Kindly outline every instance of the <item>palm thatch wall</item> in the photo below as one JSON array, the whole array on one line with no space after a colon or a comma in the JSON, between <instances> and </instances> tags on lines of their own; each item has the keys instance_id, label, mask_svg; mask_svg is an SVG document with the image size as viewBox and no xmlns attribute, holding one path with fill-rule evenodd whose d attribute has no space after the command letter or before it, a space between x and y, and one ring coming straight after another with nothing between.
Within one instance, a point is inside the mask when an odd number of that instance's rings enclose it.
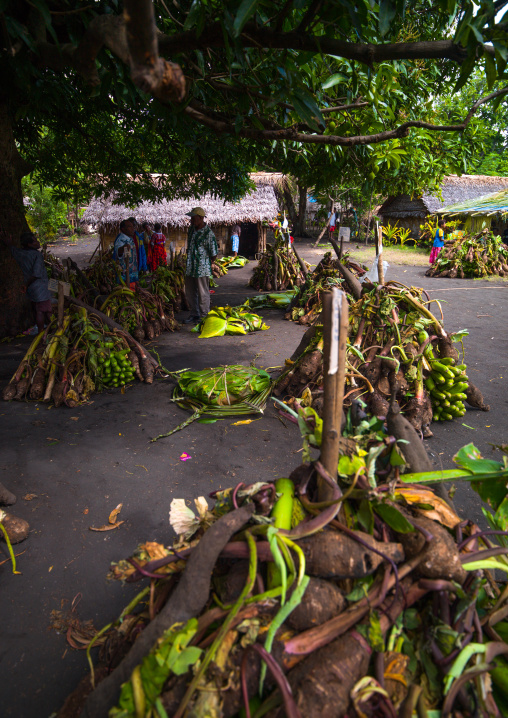
<instances>
[{"instance_id":1,"label":"palm thatch wall","mask_svg":"<svg viewBox=\"0 0 508 718\"><path fill-rule=\"evenodd\" d=\"M388 223L411 229L411 235L416 239L419 235L419 227L428 216L442 211L445 207L459 203L473 201L487 194L508 190L508 177L476 175L451 175L444 178L441 190L441 197L428 194L412 198L408 195L391 196L384 202L379 211L384 223Z\"/></svg>"},{"instance_id":2,"label":"palm thatch wall","mask_svg":"<svg viewBox=\"0 0 508 718\"><path fill-rule=\"evenodd\" d=\"M206 212L206 221L212 228L216 236L220 252L224 253L229 250L229 239L233 225L241 224L243 238L250 237L250 254L264 250L266 245L266 228L265 223L274 219L279 211L278 204L274 188L279 187L285 182L285 176L280 173L260 173L251 173L251 178L256 185L255 189L237 202L226 202L209 194L188 199L162 200L158 203L144 202L133 208L113 203L114 197L93 200L83 214L81 221L94 227L100 234L103 251L113 242L119 231L120 221L134 215L139 225L146 221L152 225L157 222L162 225L162 230L169 241L174 241L177 249L185 247L189 222L188 212L195 206L202 206ZM252 239L257 231L257 241Z\"/></svg>"}]
</instances>

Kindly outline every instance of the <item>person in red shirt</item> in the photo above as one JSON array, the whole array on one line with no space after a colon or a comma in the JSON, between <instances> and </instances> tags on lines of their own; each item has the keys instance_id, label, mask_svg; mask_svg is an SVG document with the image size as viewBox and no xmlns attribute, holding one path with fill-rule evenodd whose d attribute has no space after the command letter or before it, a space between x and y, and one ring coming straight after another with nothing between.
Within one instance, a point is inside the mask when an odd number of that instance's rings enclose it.
<instances>
[{"instance_id":1,"label":"person in red shirt","mask_svg":"<svg viewBox=\"0 0 508 718\"><path fill-rule=\"evenodd\" d=\"M149 261L149 268L151 272L156 271L157 267L161 265L167 266L167 259L165 246L166 238L162 232L160 223L154 223L154 230L150 237L150 243L151 249Z\"/></svg>"}]
</instances>

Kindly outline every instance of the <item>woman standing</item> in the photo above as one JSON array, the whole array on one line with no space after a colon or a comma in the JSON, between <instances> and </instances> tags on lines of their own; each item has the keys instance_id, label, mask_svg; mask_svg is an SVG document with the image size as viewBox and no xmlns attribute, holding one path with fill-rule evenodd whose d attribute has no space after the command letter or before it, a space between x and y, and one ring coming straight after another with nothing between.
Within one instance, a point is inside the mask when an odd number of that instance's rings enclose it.
<instances>
[{"instance_id":1,"label":"woman standing","mask_svg":"<svg viewBox=\"0 0 508 718\"><path fill-rule=\"evenodd\" d=\"M438 223L430 256L429 261L430 264L433 264L436 260L441 250L444 245L444 238L445 234L444 231L446 224L444 220L440 220Z\"/></svg>"},{"instance_id":2,"label":"woman standing","mask_svg":"<svg viewBox=\"0 0 508 718\"><path fill-rule=\"evenodd\" d=\"M231 254L234 258L238 255L239 247L239 238L241 233L241 229L240 225L236 225L232 227L231 242Z\"/></svg>"},{"instance_id":3,"label":"woman standing","mask_svg":"<svg viewBox=\"0 0 508 718\"><path fill-rule=\"evenodd\" d=\"M158 223L154 223L154 230L150 236L151 255L149 267L152 272L156 271L157 267L161 265L165 266L167 265L167 261L165 245L166 239L165 235L161 231L161 225Z\"/></svg>"}]
</instances>

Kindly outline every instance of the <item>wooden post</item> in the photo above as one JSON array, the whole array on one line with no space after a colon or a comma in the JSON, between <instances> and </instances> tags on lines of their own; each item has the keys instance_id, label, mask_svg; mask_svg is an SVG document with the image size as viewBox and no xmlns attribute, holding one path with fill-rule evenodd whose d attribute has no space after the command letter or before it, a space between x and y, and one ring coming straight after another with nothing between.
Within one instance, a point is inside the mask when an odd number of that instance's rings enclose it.
<instances>
[{"instance_id":1,"label":"wooden post","mask_svg":"<svg viewBox=\"0 0 508 718\"><path fill-rule=\"evenodd\" d=\"M300 256L295 246L294 240L291 246L299 264L303 275L305 277L307 277L308 271L304 261L303 260Z\"/></svg>"},{"instance_id":2,"label":"wooden post","mask_svg":"<svg viewBox=\"0 0 508 718\"><path fill-rule=\"evenodd\" d=\"M379 285L384 285L384 273L382 255L383 248L382 235L382 228L378 226L377 231L377 249L378 271L378 281Z\"/></svg>"},{"instance_id":3,"label":"wooden post","mask_svg":"<svg viewBox=\"0 0 508 718\"><path fill-rule=\"evenodd\" d=\"M58 283L58 327L61 328L63 327L64 311L64 303L65 299L64 290L64 286L60 280Z\"/></svg>"},{"instance_id":4,"label":"wooden post","mask_svg":"<svg viewBox=\"0 0 508 718\"><path fill-rule=\"evenodd\" d=\"M344 237L342 234L340 237L340 243L339 260L343 259L342 258L343 252L343 247Z\"/></svg>"},{"instance_id":5,"label":"wooden post","mask_svg":"<svg viewBox=\"0 0 508 718\"><path fill-rule=\"evenodd\" d=\"M274 264L273 285L273 290L276 291L278 290L278 267L279 263L278 256L275 245L274 246Z\"/></svg>"},{"instance_id":6,"label":"wooden post","mask_svg":"<svg viewBox=\"0 0 508 718\"><path fill-rule=\"evenodd\" d=\"M348 304L344 293L336 288L323 294L323 300L324 370L323 368L324 387L323 432L321 450L321 462L329 474L336 480L339 454L339 441L340 437L343 406L346 348L348 329ZM322 478L318 476L318 493L319 501L331 500L332 495L332 489Z\"/></svg>"}]
</instances>

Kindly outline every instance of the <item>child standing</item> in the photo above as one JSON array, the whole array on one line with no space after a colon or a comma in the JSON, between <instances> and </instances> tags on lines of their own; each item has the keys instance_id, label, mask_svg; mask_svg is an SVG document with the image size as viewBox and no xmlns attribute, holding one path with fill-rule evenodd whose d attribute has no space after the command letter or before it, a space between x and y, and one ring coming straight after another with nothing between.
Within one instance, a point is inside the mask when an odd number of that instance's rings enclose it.
<instances>
[{"instance_id":1,"label":"child standing","mask_svg":"<svg viewBox=\"0 0 508 718\"><path fill-rule=\"evenodd\" d=\"M440 220L437 227L431 252L429 260L429 263L432 264L435 262L441 250L444 245L444 238L445 234L444 231L446 224L444 220Z\"/></svg>"},{"instance_id":2,"label":"child standing","mask_svg":"<svg viewBox=\"0 0 508 718\"><path fill-rule=\"evenodd\" d=\"M154 230L151 235L150 240L151 249L150 266L150 271L155 272L158 266L162 265L167 266L167 261L165 245L166 239L165 235L161 231L161 225L158 223L154 223Z\"/></svg>"}]
</instances>

